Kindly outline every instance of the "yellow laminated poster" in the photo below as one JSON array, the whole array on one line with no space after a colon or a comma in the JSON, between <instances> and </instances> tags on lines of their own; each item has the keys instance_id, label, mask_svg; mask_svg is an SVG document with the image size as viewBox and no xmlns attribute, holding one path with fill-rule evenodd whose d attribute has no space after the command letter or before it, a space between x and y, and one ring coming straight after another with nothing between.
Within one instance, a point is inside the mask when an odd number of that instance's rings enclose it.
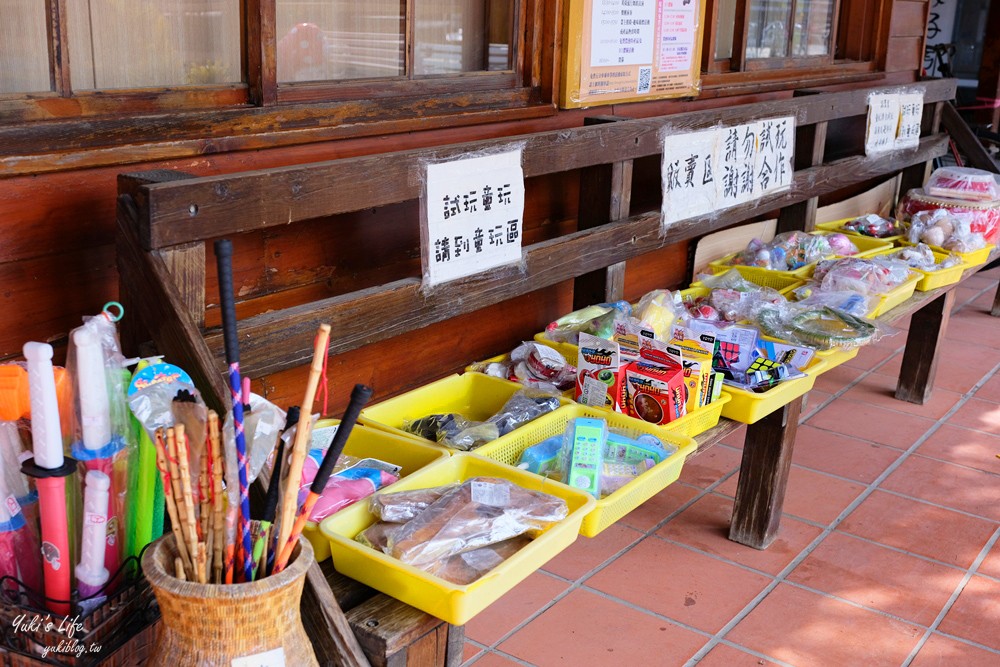
<instances>
[{"instance_id":1,"label":"yellow laminated poster","mask_svg":"<svg viewBox=\"0 0 1000 667\"><path fill-rule=\"evenodd\" d=\"M705 0L566 0L564 17L563 70L559 105L564 108L588 107L615 103L679 97L696 97L700 91L701 55Z\"/></svg>"}]
</instances>

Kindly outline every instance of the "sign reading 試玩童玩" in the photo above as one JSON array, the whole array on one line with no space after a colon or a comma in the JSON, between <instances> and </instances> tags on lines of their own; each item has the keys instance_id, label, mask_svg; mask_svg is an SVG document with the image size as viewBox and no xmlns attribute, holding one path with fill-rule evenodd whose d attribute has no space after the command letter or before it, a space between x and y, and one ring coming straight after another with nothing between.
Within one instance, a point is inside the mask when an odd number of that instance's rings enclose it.
<instances>
[{"instance_id":1,"label":"sign reading \u8a66\u73a9\u7ae5\u73a9","mask_svg":"<svg viewBox=\"0 0 1000 667\"><path fill-rule=\"evenodd\" d=\"M524 208L524 181L521 163L521 149L425 165L426 190L421 203L421 237L425 286L432 286L520 262L522 247L522 220Z\"/></svg>"},{"instance_id":2,"label":"sign reading \u8a66\u73a9\u7ae5\u73a9","mask_svg":"<svg viewBox=\"0 0 1000 667\"><path fill-rule=\"evenodd\" d=\"M562 108L593 106L617 102L697 95L700 89L700 64L704 0L569 0L567 28L563 51L564 72L560 100Z\"/></svg>"}]
</instances>

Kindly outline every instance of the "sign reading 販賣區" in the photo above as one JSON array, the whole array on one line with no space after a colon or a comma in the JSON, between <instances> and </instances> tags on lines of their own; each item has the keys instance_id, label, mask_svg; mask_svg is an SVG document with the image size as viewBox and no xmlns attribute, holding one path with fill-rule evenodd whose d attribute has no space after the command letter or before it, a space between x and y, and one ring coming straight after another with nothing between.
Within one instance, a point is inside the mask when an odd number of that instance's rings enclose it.
<instances>
[{"instance_id":1,"label":"sign reading \u8ca9\u8ce3\u5340","mask_svg":"<svg viewBox=\"0 0 1000 667\"><path fill-rule=\"evenodd\" d=\"M469 276L502 266L518 263L521 259L522 241L522 220L524 208L524 183L520 149L501 153L426 165L426 190L421 205L424 282L430 286Z\"/></svg>"},{"instance_id":2,"label":"sign reading \u8ca9\u8ce3\u5340","mask_svg":"<svg viewBox=\"0 0 1000 667\"><path fill-rule=\"evenodd\" d=\"M664 227L685 219L709 214L791 187L793 172L795 117L782 117L731 127L723 127L682 134L665 134L664 141L662 172L663 206L661 219Z\"/></svg>"},{"instance_id":3,"label":"sign reading \u8ca9\u8ce3\u5340","mask_svg":"<svg viewBox=\"0 0 1000 667\"><path fill-rule=\"evenodd\" d=\"M923 92L905 93L874 93L869 96L868 115L865 147L866 155L870 155L905 148L913 148L919 145L923 106Z\"/></svg>"}]
</instances>

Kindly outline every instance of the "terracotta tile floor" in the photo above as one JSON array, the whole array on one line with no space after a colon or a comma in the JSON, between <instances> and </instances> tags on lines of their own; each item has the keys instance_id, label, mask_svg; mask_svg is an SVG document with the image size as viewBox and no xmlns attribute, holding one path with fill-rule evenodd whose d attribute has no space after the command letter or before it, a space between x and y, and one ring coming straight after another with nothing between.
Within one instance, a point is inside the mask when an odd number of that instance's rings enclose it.
<instances>
[{"instance_id":1,"label":"terracotta tile floor","mask_svg":"<svg viewBox=\"0 0 1000 667\"><path fill-rule=\"evenodd\" d=\"M741 457L742 431L688 462L679 480L596 538L579 540L467 625L465 665L683 666L949 666L1000 665L1000 321L987 317L1000 268L969 281L958 296L947 339L957 364L940 363L934 394L925 407L901 403L892 398L904 337L886 338L822 380L808 397L797 439L780 532L769 550L759 551L728 541L728 527Z\"/></svg>"}]
</instances>

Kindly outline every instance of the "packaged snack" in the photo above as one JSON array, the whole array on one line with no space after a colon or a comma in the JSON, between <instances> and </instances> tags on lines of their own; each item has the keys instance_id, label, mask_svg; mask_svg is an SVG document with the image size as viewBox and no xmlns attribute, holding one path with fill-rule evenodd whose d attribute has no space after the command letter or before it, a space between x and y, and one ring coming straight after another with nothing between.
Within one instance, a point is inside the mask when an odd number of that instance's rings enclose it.
<instances>
[{"instance_id":1,"label":"packaged snack","mask_svg":"<svg viewBox=\"0 0 1000 667\"><path fill-rule=\"evenodd\" d=\"M512 556L532 541L523 535L501 542L451 556L438 567L429 572L454 584L463 585L471 584Z\"/></svg>"},{"instance_id":2,"label":"packaged snack","mask_svg":"<svg viewBox=\"0 0 1000 667\"><path fill-rule=\"evenodd\" d=\"M936 169L930 176L923 188L927 195L972 201L990 201L1000 199L1000 189L994 175L988 171L964 167L950 166Z\"/></svg>"},{"instance_id":3,"label":"packaged snack","mask_svg":"<svg viewBox=\"0 0 1000 667\"><path fill-rule=\"evenodd\" d=\"M458 485L446 485L444 486L405 491L377 493L372 497L370 503L371 511L384 522L395 523L404 523L412 519L446 493L454 489Z\"/></svg>"}]
</instances>

